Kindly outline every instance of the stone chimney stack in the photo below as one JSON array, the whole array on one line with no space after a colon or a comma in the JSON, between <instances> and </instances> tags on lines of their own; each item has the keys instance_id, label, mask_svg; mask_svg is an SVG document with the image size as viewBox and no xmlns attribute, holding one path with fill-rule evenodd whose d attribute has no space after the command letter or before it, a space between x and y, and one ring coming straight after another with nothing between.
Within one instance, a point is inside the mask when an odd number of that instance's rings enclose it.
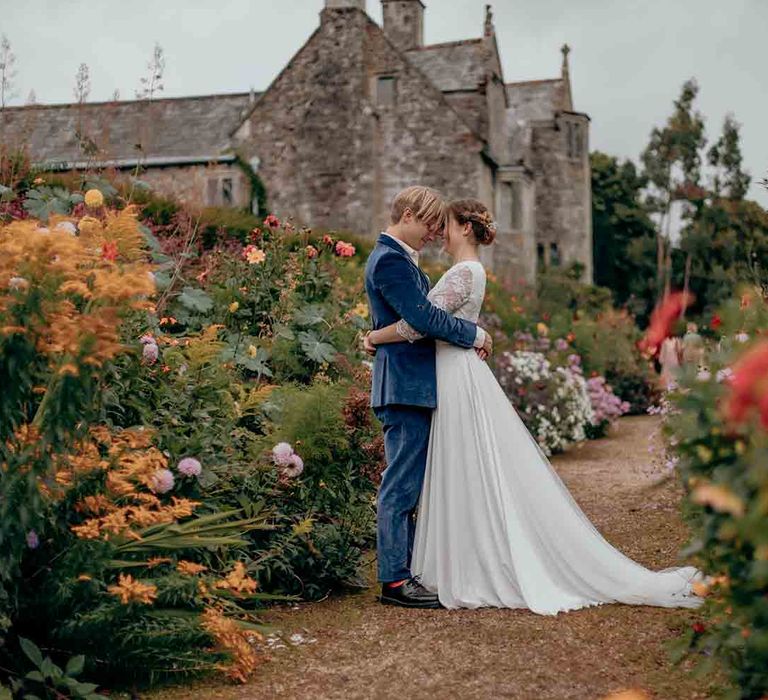
<instances>
[{"instance_id":1,"label":"stone chimney stack","mask_svg":"<svg viewBox=\"0 0 768 700\"><path fill-rule=\"evenodd\" d=\"M424 43L424 12L425 6L421 0L382 0L383 14L383 29L388 38L402 51L422 47Z\"/></svg>"},{"instance_id":2,"label":"stone chimney stack","mask_svg":"<svg viewBox=\"0 0 768 700\"><path fill-rule=\"evenodd\" d=\"M366 10L366 0L325 0L325 9L346 9L353 8L362 10L364 13Z\"/></svg>"}]
</instances>

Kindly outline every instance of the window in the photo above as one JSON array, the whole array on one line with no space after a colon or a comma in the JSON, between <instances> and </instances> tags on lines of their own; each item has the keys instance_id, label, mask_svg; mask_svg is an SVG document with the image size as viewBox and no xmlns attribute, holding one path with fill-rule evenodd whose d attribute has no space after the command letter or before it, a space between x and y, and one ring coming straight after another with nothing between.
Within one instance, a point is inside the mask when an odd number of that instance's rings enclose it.
<instances>
[{"instance_id":1,"label":"window","mask_svg":"<svg viewBox=\"0 0 768 700\"><path fill-rule=\"evenodd\" d=\"M549 248L549 262L551 266L555 267L561 265L561 260L559 248L557 242L551 242Z\"/></svg>"},{"instance_id":2,"label":"window","mask_svg":"<svg viewBox=\"0 0 768 700\"><path fill-rule=\"evenodd\" d=\"M519 181L514 181L510 183L511 191L511 226L513 230L518 230L522 228L523 224L523 183Z\"/></svg>"},{"instance_id":3,"label":"window","mask_svg":"<svg viewBox=\"0 0 768 700\"><path fill-rule=\"evenodd\" d=\"M543 243L537 243L537 259L538 269L542 270L546 268L545 247Z\"/></svg>"},{"instance_id":4,"label":"window","mask_svg":"<svg viewBox=\"0 0 768 700\"><path fill-rule=\"evenodd\" d=\"M572 159L580 159L583 154L583 132L580 124L575 122L568 121L566 124L567 149L568 157Z\"/></svg>"},{"instance_id":5,"label":"window","mask_svg":"<svg viewBox=\"0 0 768 700\"><path fill-rule=\"evenodd\" d=\"M377 80L376 93L376 104L382 107L390 107L394 106L396 97L396 79L392 76L379 76Z\"/></svg>"},{"instance_id":6,"label":"window","mask_svg":"<svg viewBox=\"0 0 768 700\"><path fill-rule=\"evenodd\" d=\"M230 178L223 178L221 181L221 187L222 201L225 206L233 204L233 180Z\"/></svg>"}]
</instances>

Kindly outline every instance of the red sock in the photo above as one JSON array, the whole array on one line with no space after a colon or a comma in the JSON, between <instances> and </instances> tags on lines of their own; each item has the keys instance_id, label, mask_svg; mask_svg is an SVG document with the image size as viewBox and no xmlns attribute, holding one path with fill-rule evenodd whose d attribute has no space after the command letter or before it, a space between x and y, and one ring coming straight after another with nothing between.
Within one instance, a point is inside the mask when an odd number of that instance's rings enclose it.
<instances>
[{"instance_id":1,"label":"red sock","mask_svg":"<svg viewBox=\"0 0 768 700\"><path fill-rule=\"evenodd\" d=\"M407 580L403 580L402 581L392 582L385 583L386 587L392 588L396 588L402 586L406 581Z\"/></svg>"}]
</instances>

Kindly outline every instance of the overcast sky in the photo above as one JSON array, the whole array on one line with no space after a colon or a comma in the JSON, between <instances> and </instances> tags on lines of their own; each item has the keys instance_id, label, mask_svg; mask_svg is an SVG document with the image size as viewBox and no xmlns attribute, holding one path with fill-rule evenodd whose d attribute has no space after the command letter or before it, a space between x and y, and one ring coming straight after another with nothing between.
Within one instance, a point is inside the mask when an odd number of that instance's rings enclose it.
<instances>
[{"instance_id":1,"label":"overcast sky","mask_svg":"<svg viewBox=\"0 0 768 700\"><path fill-rule=\"evenodd\" d=\"M575 108L591 115L591 148L637 160L652 127L663 123L685 79L695 76L700 84L699 108L706 118L709 141L716 139L726 112L733 112L742 126L742 146L753 183L749 195L768 207L768 192L757 184L768 172L768 65L764 50L768 26L768 0L497 0L492 4L506 81L557 77L560 69L560 46L566 42L573 48L570 57ZM28 0L0 0L0 30L10 41L17 58L16 96L10 104L23 104L33 88L39 103L71 102L75 74L80 63L88 63L92 79L91 100L108 100L117 88L123 99L133 99L156 41L167 55L163 96L178 96L264 89L318 25L322 0ZM434 43L481 36L485 0L426 0L425 40ZM381 22L380 0L367 0L369 15Z\"/></svg>"}]
</instances>

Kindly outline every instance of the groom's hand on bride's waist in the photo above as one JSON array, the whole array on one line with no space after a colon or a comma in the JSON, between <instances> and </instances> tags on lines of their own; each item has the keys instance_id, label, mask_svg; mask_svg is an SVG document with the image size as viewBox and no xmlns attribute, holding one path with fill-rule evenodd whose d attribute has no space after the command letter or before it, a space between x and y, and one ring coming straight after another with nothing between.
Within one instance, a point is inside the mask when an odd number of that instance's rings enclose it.
<instances>
[{"instance_id":1,"label":"groom's hand on bride's waist","mask_svg":"<svg viewBox=\"0 0 768 700\"><path fill-rule=\"evenodd\" d=\"M486 361L492 353L493 349L493 340L490 333L483 329L479 329L483 331L483 342L482 346L474 348L476 351L480 358Z\"/></svg>"},{"instance_id":2,"label":"groom's hand on bride's waist","mask_svg":"<svg viewBox=\"0 0 768 700\"><path fill-rule=\"evenodd\" d=\"M376 352L376 347L371 343L370 336L370 332L364 335L362 339L362 348L365 353L371 356L375 356Z\"/></svg>"}]
</instances>

